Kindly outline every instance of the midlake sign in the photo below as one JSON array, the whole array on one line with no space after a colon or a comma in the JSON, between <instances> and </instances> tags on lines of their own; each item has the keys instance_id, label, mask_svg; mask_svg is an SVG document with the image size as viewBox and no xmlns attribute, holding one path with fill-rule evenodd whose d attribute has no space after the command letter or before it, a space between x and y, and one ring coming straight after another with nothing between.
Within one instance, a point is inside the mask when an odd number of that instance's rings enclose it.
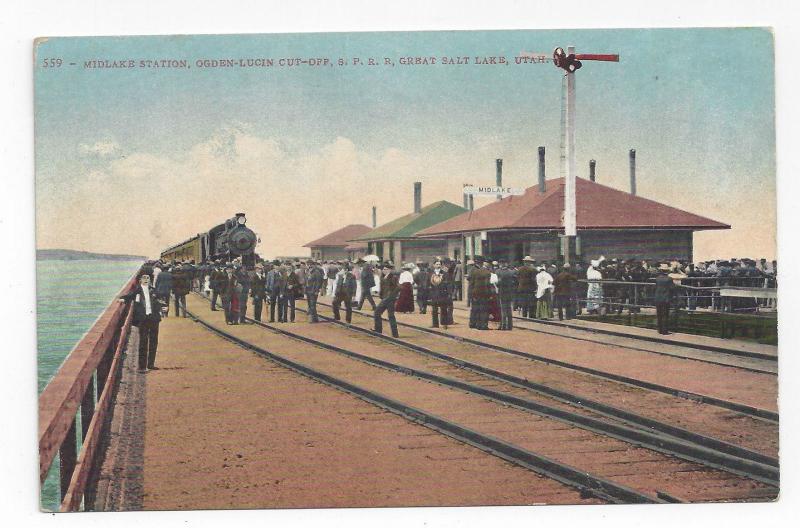
<instances>
[{"instance_id":1,"label":"midlake sign","mask_svg":"<svg viewBox=\"0 0 800 528\"><path fill-rule=\"evenodd\" d=\"M496 186L477 186L470 184L463 184L463 193L469 195L500 195L505 196L522 195L526 192L524 188L519 188Z\"/></svg>"}]
</instances>

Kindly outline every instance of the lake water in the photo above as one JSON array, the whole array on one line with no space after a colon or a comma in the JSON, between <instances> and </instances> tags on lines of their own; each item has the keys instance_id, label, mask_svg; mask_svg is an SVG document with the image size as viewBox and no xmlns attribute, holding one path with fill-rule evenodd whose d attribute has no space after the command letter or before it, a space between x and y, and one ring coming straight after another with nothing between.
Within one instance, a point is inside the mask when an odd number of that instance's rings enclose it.
<instances>
[{"instance_id":1,"label":"lake water","mask_svg":"<svg viewBox=\"0 0 800 528\"><path fill-rule=\"evenodd\" d=\"M38 390L40 394L72 349L80 340L132 275L141 265L141 261L118 261L96 260L69 261L65 260L43 260L37 262ZM44 510L57 510L59 502L58 471L57 458L42 489L41 505Z\"/></svg>"}]
</instances>

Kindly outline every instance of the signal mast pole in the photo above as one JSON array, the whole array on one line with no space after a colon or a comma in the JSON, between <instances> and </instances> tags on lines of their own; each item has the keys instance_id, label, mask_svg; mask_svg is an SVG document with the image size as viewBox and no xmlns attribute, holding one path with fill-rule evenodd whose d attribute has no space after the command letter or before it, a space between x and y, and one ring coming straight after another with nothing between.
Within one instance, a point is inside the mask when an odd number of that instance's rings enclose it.
<instances>
[{"instance_id":1,"label":"signal mast pole","mask_svg":"<svg viewBox=\"0 0 800 528\"><path fill-rule=\"evenodd\" d=\"M619 55L613 54L575 54L575 46L568 46L566 53L563 48L559 47L554 50L553 59L555 66L564 70L566 78L565 88L566 92L565 103L565 147L566 165L564 203L564 236L562 240L562 252L565 263L570 263L574 258L576 251L577 226L576 221L576 160L575 137L575 72L582 67L581 60L589 60L613 62L619 62Z\"/></svg>"}]
</instances>

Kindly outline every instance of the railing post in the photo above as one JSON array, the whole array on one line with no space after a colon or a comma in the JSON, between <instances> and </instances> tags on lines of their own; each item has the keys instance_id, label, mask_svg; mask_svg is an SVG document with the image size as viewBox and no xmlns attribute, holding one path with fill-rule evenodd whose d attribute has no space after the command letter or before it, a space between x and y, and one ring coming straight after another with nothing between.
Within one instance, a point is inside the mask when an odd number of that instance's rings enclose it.
<instances>
[{"instance_id":1,"label":"railing post","mask_svg":"<svg viewBox=\"0 0 800 528\"><path fill-rule=\"evenodd\" d=\"M60 460L59 464L60 482L60 497L62 502L66 494L73 474L77 459L76 421L73 419L66 437L61 445L59 449L59 454Z\"/></svg>"},{"instance_id":2,"label":"railing post","mask_svg":"<svg viewBox=\"0 0 800 528\"><path fill-rule=\"evenodd\" d=\"M102 393L105 388L110 372L110 368L114 350L115 350L115 343L113 339L108 348L105 351L101 360L96 369L98 393Z\"/></svg>"},{"instance_id":3,"label":"railing post","mask_svg":"<svg viewBox=\"0 0 800 528\"><path fill-rule=\"evenodd\" d=\"M95 408L95 401L94 378L90 378L83 398L81 402L81 420L82 438L85 439Z\"/></svg>"}]
</instances>

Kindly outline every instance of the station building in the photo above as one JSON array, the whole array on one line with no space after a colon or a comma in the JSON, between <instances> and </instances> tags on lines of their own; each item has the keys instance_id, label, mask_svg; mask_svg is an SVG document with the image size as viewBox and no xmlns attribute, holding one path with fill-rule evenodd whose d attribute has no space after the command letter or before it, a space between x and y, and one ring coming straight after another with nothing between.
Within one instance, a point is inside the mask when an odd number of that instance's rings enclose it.
<instances>
[{"instance_id":1,"label":"station building","mask_svg":"<svg viewBox=\"0 0 800 528\"><path fill-rule=\"evenodd\" d=\"M367 225L355 224L351 224L304 245L311 249L311 258L318 260L353 260L365 255L367 250L367 244L363 242L356 242L352 243L348 241L372 230Z\"/></svg>"},{"instance_id":2,"label":"station building","mask_svg":"<svg viewBox=\"0 0 800 528\"><path fill-rule=\"evenodd\" d=\"M693 260L693 233L700 230L731 229L729 225L581 178L576 178L576 195L577 237L575 251L579 259L586 261L602 255L624 259L671 260ZM563 260L560 238L564 232L564 178L557 178L527 188L524 195L506 197L475 210L466 212L416 232L419 239L445 240L451 257L482 255L494 259L505 258L518 263L527 254L539 261Z\"/></svg>"},{"instance_id":3,"label":"station building","mask_svg":"<svg viewBox=\"0 0 800 528\"><path fill-rule=\"evenodd\" d=\"M417 181L414 185L414 209L412 213L395 219L351 240L354 243L367 243L367 254L375 254L383 260L391 260L399 268L403 262L413 262L419 259L429 261L436 257L460 252L459 240L433 237L419 238L416 233L429 227L446 221L465 212L465 208L443 200L432 203L424 207L421 206L421 184Z\"/></svg>"}]
</instances>

